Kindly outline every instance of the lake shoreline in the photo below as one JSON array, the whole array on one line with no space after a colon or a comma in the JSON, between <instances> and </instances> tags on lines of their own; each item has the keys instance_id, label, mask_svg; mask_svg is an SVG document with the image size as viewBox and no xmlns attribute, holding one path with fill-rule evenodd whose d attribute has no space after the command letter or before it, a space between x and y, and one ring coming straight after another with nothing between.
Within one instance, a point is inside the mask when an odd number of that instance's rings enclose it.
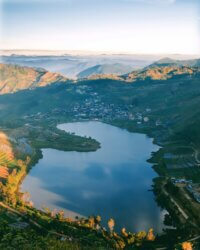
<instances>
[{"instance_id":1,"label":"lake shoreline","mask_svg":"<svg viewBox=\"0 0 200 250\"><path fill-rule=\"evenodd\" d=\"M146 137L152 140L152 138L149 138L148 136ZM147 161L149 157L147 158L146 159L145 161ZM123 131L127 131L129 133L126 129ZM148 189L152 188L150 187L150 185ZM61 124L56 125L59 126ZM96 137L95 139L98 141ZM145 135L144 135L145 137L147 136ZM151 179L152 181L154 180L152 179ZM102 123L105 124L107 123ZM135 133L130 133L133 134ZM109 124L109 126L110 126L110 125ZM117 128L117 127L116 126L116 128ZM97 151L98 151L98 150L97 149ZM151 165L151 167L152 167L152 166ZM153 171L153 170L152 169L152 171Z\"/></svg>"}]
</instances>

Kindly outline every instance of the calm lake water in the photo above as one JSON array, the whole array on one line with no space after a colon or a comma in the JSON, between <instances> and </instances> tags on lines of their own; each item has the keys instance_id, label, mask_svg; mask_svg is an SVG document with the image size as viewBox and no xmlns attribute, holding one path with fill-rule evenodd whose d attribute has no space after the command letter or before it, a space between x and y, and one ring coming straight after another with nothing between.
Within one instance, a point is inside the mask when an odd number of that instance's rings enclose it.
<instances>
[{"instance_id":1,"label":"calm lake water","mask_svg":"<svg viewBox=\"0 0 200 250\"><path fill-rule=\"evenodd\" d=\"M158 146L154 145L151 139L142 134L133 133L99 122L82 122L62 124L57 128L83 136L90 136L98 140L101 144L101 148L95 152L84 153L76 152L66 152L50 149L42 149L43 157L39 162L30 172L26 177L21 187L22 191L28 191L34 204L38 208L45 206L51 208L63 209L67 216L84 215L82 216L95 215L101 215L104 222L111 217L115 219L117 229L124 227L131 231L146 230L152 227L158 232L161 232L163 225L163 219L165 212L160 209L156 204L154 194L150 191L153 178L157 176L151 167L151 165L145 161L150 158L152 152L158 150Z\"/></svg>"}]
</instances>

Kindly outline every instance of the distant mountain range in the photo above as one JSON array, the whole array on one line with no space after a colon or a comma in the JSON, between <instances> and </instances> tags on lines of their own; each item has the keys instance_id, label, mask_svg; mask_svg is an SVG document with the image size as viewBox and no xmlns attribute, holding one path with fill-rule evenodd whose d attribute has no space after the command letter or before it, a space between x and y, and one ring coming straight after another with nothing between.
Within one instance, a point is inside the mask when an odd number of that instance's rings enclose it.
<instances>
[{"instance_id":1,"label":"distant mountain range","mask_svg":"<svg viewBox=\"0 0 200 250\"><path fill-rule=\"evenodd\" d=\"M43 68L48 71L55 72L62 74L67 77L72 78L77 78L77 75L81 72L97 65L112 64L121 64L126 65L131 69L127 71L121 71L121 74L125 74L134 69L141 69L155 61L155 59L147 57L143 57L132 55L134 56L128 55L107 55L85 56L76 55L78 56L67 55L47 56L42 55L36 56L33 55L31 56L11 54L10 56L6 55L0 57L0 63L13 64L17 65L24 66L39 68ZM107 72L112 73L112 71L106 71L103 73ZM119 74L120 72L118 68Z\"/></svg>"},{"instance_id":2,"label":"distant mountain range","mask_svg":"<svg viewBox=\"0 0 200 250\"><path fill-rule=\"evenodd\" d=\"M98 65L89 68L81 72L78 76L80 82L82 79L86 80L109 79L127 82L134 82L140 80L152 79L153 80L166 80L171 78L175 76L186 75L190 75L195 74L200 72L200 61L199 59L183 61L174 60L169 58L164 58L148 66L141 70L137 70L130 72L132 67L122 64L106 64ZM37 68L22 66L11 64L5 64L1 63L0 66L0 94L13 93L25 89L31 89L44 86L58 82L66 82L70 79L58 73L53 73L46 70L42 68Z\"/></svg>"},{"instance_id":3,"label":"distant mountain range","mask_svg":"<svg viewBox=\"0 0 200 250\"><path fill-rule=\"evenodd\" d=\"M24 67L16 65L4 64L0 64L0 94L12 93L25 89L31 89L37 87L41 87L57 82L65 82L69 79L57 73L53 73L49 72L44 69L40 68L36 68Z\"/></svg>"},{"instance_id":4,"label":"distant mountain range","mask_svg":"<svg viewBox=\"0 0 200 250\"><path fill-rule=\"evenodd\" d=\"M148 79L157 80L164 80L172 78L173 76L186 74L187 75L193 74L197 72L200 72L200 59L188 60L175 60L168 58L164 58L140 70L135 70L129 73L119 76L120 75L110 74L101 74L97 73L96 75L94 74L88 76L88 79L92 80L97 79L109 79L125 81L129 82L133 82L139 80L144 80Z\"/></svg>"},{"instance_id":5,"label":"distant mountain range","mask_svg":"<svg viewBox=\"0 0 200 250\"><path fill-rule=\"evenodd\" d=\"M141 70L135 71L132 72L122 77L127 81L129 81L144 80L148 78L155 80L165 80L171 78L176 75L180 75L187 74L185 75L192 74L193 74L200 71L199 67L200 65L200 59L186 60L174 60L170 58L164 58L158 61L157 61Z\"/></svg>"},{"instance_id":6,"label":"distant mountain range","mask_svg":"<svg viewBox=\"0 0 200 250\"><path fill-rule=\"evenodd\" d=\"M134 69L132 67L124 64L116 63L114 64L106 64L98 65L88 68L85 70L84 70L77 75L78 78L87 78L96 75L107 74L118 75L122 75L130 72Z\"/></svg>"},{"instance_id":7,"label":"distant mountain range","mask_svg":"<svg viewBox=\"0 0 200 250\"><path fill-rule=\"evenodd\" d=\"M200 59L183 60L176 60L169 58L165 57L167 58L162 58L164 59L159 60L152 64L146 67L148 67L149 68L157 66L182 66L195 67L199 67L200 65Z\"/></svg>"},{"instance_id":8,"label":"distant mountain range","mask_svg":"<svg viewBox=\"0 0 200 250\"><path fill-rule=\"evenodd\" d=\"M138 71L134 71L122 77L125 81L131 82L139 80L144 80L148 79L157 80L166 80L172 78L173 76L180 75L185 75L183 74L189 75L193 74L197 72L200 72L200 69L195 67L183 66L165 65L167 66L159 65L155 66L146 68L144 70Z\"/></svg>"}]
</instances>

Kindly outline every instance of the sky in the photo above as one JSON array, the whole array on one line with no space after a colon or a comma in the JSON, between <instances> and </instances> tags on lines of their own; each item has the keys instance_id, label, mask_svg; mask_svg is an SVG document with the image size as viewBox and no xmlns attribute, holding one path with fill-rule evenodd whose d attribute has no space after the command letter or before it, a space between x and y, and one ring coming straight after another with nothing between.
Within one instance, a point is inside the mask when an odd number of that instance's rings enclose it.
<instances>
[{"instance_id":1,"label":"sky","mask_svg":"<svg viewBox=\"0 0 200 250\"><path fill-rule=\"evenodd\" d=\"M151 54L200 54L200 1L198 0L0 0L0 49L64 50L77 50L98 51L124 53Z\"/></svg>"}]
</instances>

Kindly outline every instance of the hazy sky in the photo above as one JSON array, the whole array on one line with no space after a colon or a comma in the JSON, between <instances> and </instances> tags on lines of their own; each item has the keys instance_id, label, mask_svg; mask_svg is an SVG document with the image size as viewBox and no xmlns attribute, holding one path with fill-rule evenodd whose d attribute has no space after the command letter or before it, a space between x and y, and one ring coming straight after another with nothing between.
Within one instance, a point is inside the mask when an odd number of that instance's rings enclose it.
<instances>
[{"instance_id":1,"label":"hazy sky","mask_svg":"<svg viewBox=\"0 0 200 250\"><path fill-rule=\"evenodd\" d=\"M0 42L1 49L28 49L67 50L84 50L121 52L144 53L171 53L194 54L200 54L199 7L200 7L199 0L0 0L1 17Z\"/></svg>"}]
</instances>

